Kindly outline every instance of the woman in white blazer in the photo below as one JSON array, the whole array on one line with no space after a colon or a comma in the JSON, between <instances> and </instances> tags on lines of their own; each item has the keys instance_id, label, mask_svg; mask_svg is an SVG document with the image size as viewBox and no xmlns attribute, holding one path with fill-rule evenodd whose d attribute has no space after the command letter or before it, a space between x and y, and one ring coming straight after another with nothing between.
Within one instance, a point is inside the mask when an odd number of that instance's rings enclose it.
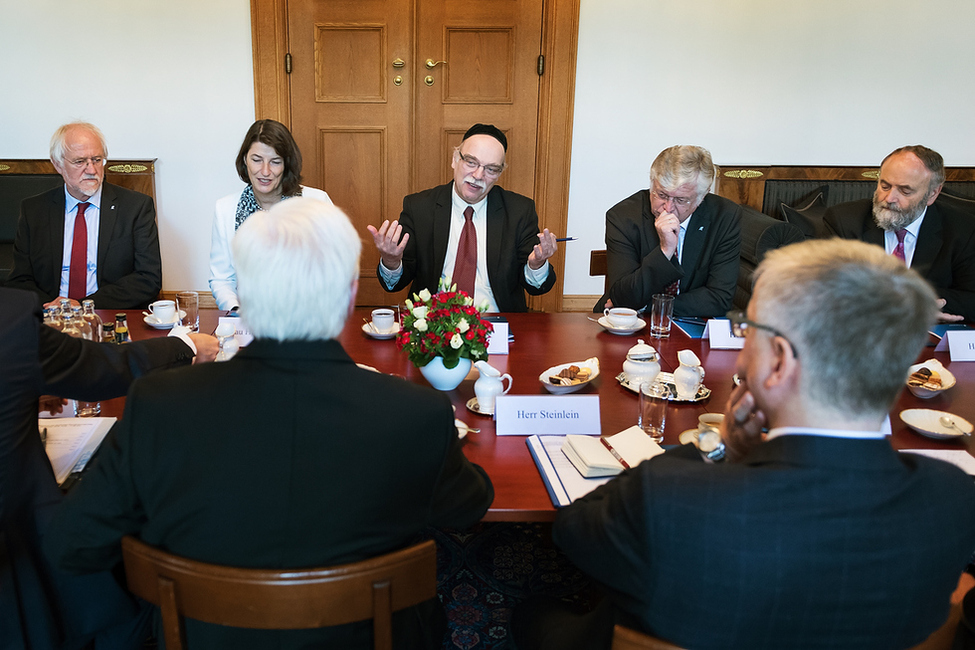
<instances>
[{"instance_id":1,"label":"woman in white blazer","mask_svg":"<svg viewBox=\"0 0 975 650\"><path fill-rule=\"evenodd\" d=\"M256 121L248 130L236 159L236 167L241 180L248 184L241 191L224 197L216 202L211 244L209 285L219 309L236 312L238 306L236 274L231 252L231 241L236 230L249 216L258 210L268 210L280 201L295 196L310 197L331 204L328 194L320 189L305 187L300 184L302 161L299 149L288 129L281 123L270 119Z\"/></svg>"}]
</instances>

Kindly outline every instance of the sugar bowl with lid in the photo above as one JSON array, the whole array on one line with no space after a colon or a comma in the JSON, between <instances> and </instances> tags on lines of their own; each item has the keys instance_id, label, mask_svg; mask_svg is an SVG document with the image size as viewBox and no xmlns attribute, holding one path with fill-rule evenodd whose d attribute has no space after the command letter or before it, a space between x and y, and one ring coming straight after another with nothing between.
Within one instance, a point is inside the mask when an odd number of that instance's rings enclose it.
<instances>
[{"instance_id":1,"label":"sugar bowl with lid","mask_svg":"<svg viewBox=\"0 0 975 650\"><path fill-rule=\"evenodd\" d=\"M635 386L654 381L660 371L659 356L655 348L645 343L642 339L638 339L637 344L630 348L623 364L623 373L627 382Z\"/></svg>"}]
</instances>

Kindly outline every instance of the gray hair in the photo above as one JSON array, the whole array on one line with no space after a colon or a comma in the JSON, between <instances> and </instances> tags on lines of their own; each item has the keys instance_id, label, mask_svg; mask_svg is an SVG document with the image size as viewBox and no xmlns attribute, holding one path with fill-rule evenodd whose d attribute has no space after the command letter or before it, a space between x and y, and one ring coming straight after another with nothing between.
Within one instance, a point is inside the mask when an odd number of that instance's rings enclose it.
<instances>
[{"instance_id":1,"label":"gray hair","mask_svg":"<svg viewBox=\"0 0 975 650\"><path fill-rule=\"evenodd\" d=\"M939 153L929 148L922 145L907 145L894 150L883 159L881 166L890 158L895 155L903 153L910 153L917 157L928 171L932 174L927 193L927 197L940 186L945 182L946 175L943 158Z\"/></svg>"},{"instance_id":2,"label":"gray hair","mask_svg":"<svg viewBox=\"0 0 975 650\"><path fill-rule=\"evenodd\" d=\"M650 176L651 182L655 181L665 192L670 192L685 184L692 182L697 183L697 197L698 201L702 200L707 193L715 177L715 169L709 151L699 146L685 145L675 145L664 150L659 154L651 165Z\"/></svg>"},{"instance_id":3,"label":"gray hair","mask_svg":"<svg viewBox=\"0 0 975 650\"><path fill-rule=\"evenodd\" d=\"M107 143L103 134L97 126L87 122L72 122L59 127L52 136L50 143L50 159L54 162L61 164L64 162L65 151L67 147L67 135L70 130L78 128L83 129L88 131L97 137L100 143L103 157L107 159L108 155Z\"/></svg>"},{"instance_id":4,"label":"gray hair","mask_svg":"<svg viewBox=\"0 0 975 650\"><path fill-rule=\"evenodd\" d=\"M295 197L280 202L269 211L256 211L239 227L232 241L233 256L237 273L241 314L255 337L279 340L322 340L335 338L342 332L354 295L354 285L358 276L361 240L345 213L337 207L311 198Z\"/></svg>"},{"instance_id":5,"label":"gray hair","mask_svg":"<svg viewBox=\"0 0 975 650\"><path fill-rule=\"evenodd\" d=\"M802 394L820 404L828 404L838 412L857 414L879 414L887 412L906 381L909 366L914 362L926 342L937 313L936 296L929 284L918 274L878 246L851 240L809 240L769 252L755 273L755 313L757 321L777 328L793 345L802 370Z\"/></svg>"}]
</instances>

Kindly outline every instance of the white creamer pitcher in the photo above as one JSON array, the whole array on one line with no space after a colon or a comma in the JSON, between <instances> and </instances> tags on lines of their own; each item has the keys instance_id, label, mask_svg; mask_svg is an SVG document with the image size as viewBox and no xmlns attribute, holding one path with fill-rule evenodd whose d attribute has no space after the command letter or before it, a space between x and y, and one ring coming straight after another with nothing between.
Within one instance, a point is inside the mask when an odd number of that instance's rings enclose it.
<instances>
[{"instance_id":1,"label":"white creamer pitcher","mask_svg":"<svg viewBox=\"0 0 975 650\"><path fill-rule=\"evenodd\" d=\"M484 413L494 413L496 396L505 394L510 390L513 381L510 375L503 374L485 361L481 360L474 363L480 375L473 385L478 405L478 410ZM505 388L503 382L506 377L509 385Z\"/></svg>"}]
</instances>

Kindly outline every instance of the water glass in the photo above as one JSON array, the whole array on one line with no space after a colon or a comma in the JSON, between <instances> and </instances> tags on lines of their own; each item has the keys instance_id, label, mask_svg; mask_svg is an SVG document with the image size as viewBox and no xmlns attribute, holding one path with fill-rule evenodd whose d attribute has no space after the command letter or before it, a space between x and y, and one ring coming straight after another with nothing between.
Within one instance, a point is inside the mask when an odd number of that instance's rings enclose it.
<instances>
[{"instance_id":1,"label":"water glass","mask_svg":"<svg viewBox=\"0 0 975 650\"><path fill-rule=\"evenodd\" d=\"M670 333L673 309L674 297L667 294L654 294L652 297L650 331L651 336L655 338L668 338Z\"/></svg>"},{"instance_id":2,"label":"water glass","mask_svg":"<svg viewBox=\"0 0 975 650\"><path fill-rule=\"evenodd\" d=\"M639 424L646 434L657 443L663 442L667 410L671 396L670 388L662 382L647 382L641 385L640 394L640 401Z\"/></svg>"},{"instance_id":3,"label":"water glass","mask_svg":"<svg viewBox=\"0 0 975 650\"><path fill-rule=\"evenodd\" d=\"M192 291L182 291L177 293L177 307L179 311L186 313L181 318L180 324L191 329L193 331L198 331L199 327L199 293Z\"/></svg>"}]
</instances>

